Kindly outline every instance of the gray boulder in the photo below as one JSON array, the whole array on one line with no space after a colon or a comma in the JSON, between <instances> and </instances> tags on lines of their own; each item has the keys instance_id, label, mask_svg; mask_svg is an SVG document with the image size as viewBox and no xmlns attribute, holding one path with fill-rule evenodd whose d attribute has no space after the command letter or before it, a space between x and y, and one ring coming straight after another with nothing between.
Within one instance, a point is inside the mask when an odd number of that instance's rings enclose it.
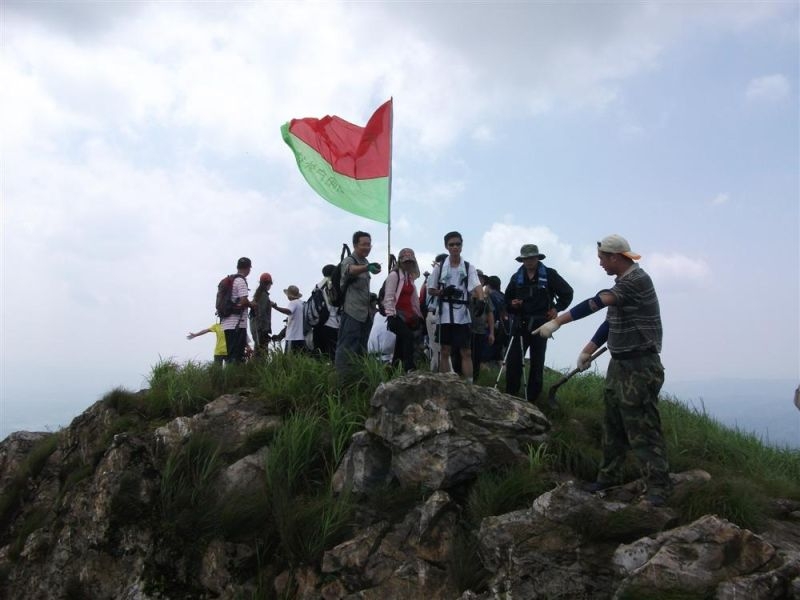
<instances>
[{"instance_id":1,"label":"gray boulder","mask_svg":"<svg viewBox=\"0 0 800 600\"><path fill-rule=\"evenodd\" d=\"M472 478L487 467L526 460L528 445L537 445L546 439L550 424L544 415L533 405L492 389L464 383L453 375L420 373L398 378L379 386L371 400L372 414L365 424L365 429L372 437L361 439L348 450L336 478L337 487L365 491L375 482L394 477L404 486L422 485L429 489L445 489Z\"/></svg>"}]
</instances>

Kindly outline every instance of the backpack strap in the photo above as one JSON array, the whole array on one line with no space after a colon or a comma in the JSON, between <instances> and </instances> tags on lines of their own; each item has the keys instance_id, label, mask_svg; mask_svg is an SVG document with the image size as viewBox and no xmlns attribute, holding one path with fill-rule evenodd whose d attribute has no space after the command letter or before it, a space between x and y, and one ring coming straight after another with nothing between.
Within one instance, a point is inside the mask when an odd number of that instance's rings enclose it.
<instances>
[{"instance_id":1,"label":"backpack strap","mask_svg":"<svg viewBox=\"0 0 800 600\"><path fill-rule=\"evenodd\" d=\"M346 243L343 243L341 252L340 257L340 265L346 256L349 257L353 255L349 247ZM342 308L344 305L344 297L346 290L349 285L349 277L344 277L344 284L340 283L340 289L342 297L343 298L341 304Z\"/></svg>"}]
</instances>

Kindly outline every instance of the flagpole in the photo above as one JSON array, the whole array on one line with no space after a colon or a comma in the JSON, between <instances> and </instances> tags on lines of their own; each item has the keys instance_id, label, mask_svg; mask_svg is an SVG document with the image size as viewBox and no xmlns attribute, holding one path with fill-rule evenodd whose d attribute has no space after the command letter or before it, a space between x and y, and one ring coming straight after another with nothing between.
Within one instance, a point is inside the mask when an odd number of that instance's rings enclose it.
<instances>
[{"instance_id":1,"label":"flagpole","mask_svg":"<svg viewBox=\"0 0 800 600\"><path fill-rule=\"evenodd\" d=\"M391 207L392 185L392 166L393 144L393 97L390 97L391 107L389 118L389 133L390 137L389 144L389 168L388 183L389 187L388 192L388 208L387 231L387 270L391 263Z\"/></svg>"}]
</instances>

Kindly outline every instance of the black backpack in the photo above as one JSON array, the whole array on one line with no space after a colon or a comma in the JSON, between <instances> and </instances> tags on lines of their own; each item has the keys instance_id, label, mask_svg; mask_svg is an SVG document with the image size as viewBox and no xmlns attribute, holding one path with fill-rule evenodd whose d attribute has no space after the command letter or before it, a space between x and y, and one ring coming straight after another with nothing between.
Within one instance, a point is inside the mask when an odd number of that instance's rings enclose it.
<instances>
[{"instance_id":1,"label":"black backpack","mask_svg":"<svg viewBox=\"0 0 800 600\"><path fill-rule=\"evenodd\" d=\"M347 244L343 244L342 250L339 263L336 266L331 276L331 285L329 291L329 299L331 306L341 308L344 304L344 300L346 292L347 283L343 288L341 284L342 268L342 262L346 256L351 256L351 252Z\"/></svg>"},{"instance_id":2,"label":"black backpack","mask_svg":"<svg viewBox=\"0 0 800 600\"><path fill-rule=\"evenodd\" d=\"M386 316L385 308L384 308L383 304L385 296L385 292L386 284L388 280L388 273L387 277L382 284L378 294L378 308L379 312L382 316ZM389 273L397 270L397 262L395 257L392 253L389 256Z\"/></svg>"},{"instance_id":3,"label":"black backpack","mask_svg":"<svg viewBox=\"0 0 800 600\"><path fill-rule=\"evenodd\" d=\"M304 324L304 334L312 329L325 324L330 316L330 312L324 296L324 289L316 286L305 303L303 308Z\"/></svg>"},{"instance_id":4,"label":"black backpack","mask_svg":"<svg viewBox=\"0 0 800 600\"><path fill-rule=\"evenodd\" d=\"M243 275L237 273L225 276L219 283L216 296L215 307L216 313L219 318L223 319L233 314L242 314L243 308L239 307L233 302L232 295L233 284L236 278L244 278Z\"/></svg>"}]
</instances>

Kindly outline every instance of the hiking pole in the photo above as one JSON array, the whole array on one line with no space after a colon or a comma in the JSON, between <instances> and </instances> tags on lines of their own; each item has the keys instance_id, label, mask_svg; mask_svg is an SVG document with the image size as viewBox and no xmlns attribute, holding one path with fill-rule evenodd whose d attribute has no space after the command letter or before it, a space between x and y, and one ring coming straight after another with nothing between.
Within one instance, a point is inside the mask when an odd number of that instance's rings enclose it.
<instances>
[{"instance_id":1,"label":"hiking pole","mask_svg":"<svg viewBox=\"0 0 800 600\"><path fill-rule=\"evenodd\" d=\"M530 359L526 365L525 359L527 352L524 343L522 335L520 334L519 338L521 358L521 363L523 382L525 392L524 396L526 401L528 401L528 383L530 364Z\"/></svg>"},{"instance_id":2,"label":"hiking pole","mask_svg":"<svg viewBox=\"0 0 800 600\"><path fill-rule=\"evenodd\" d=\"M500 385L500 379L503 375L503 373L508 365L508 356L511 352L511 348L514 344L514 338L518 337L512 334L510 339L508 341L508 347L506 348L506 352L503 357L503 361L500 365L500 371L497 375L497 381L494 382L494 390ZM514 332L514 320L512 316L509 320L508 330ZM522 343L522 338L520 338L520 343Z\"/></svg>"},{"instance_id":3,"label":"hiking pole","mask_svg":"<svg viewBox=\"0 0 800 600\"><path fill-rule=\"evenodd\" d=\"M581 370L577 367L563 377L549 389L548 396L548 405L553 409L558 407L558 403L556 399L556 393L559 387ZM607 346L604 346L591 355L588 363L590 364L607 350Z\"/></svg>"}]
</instances>

